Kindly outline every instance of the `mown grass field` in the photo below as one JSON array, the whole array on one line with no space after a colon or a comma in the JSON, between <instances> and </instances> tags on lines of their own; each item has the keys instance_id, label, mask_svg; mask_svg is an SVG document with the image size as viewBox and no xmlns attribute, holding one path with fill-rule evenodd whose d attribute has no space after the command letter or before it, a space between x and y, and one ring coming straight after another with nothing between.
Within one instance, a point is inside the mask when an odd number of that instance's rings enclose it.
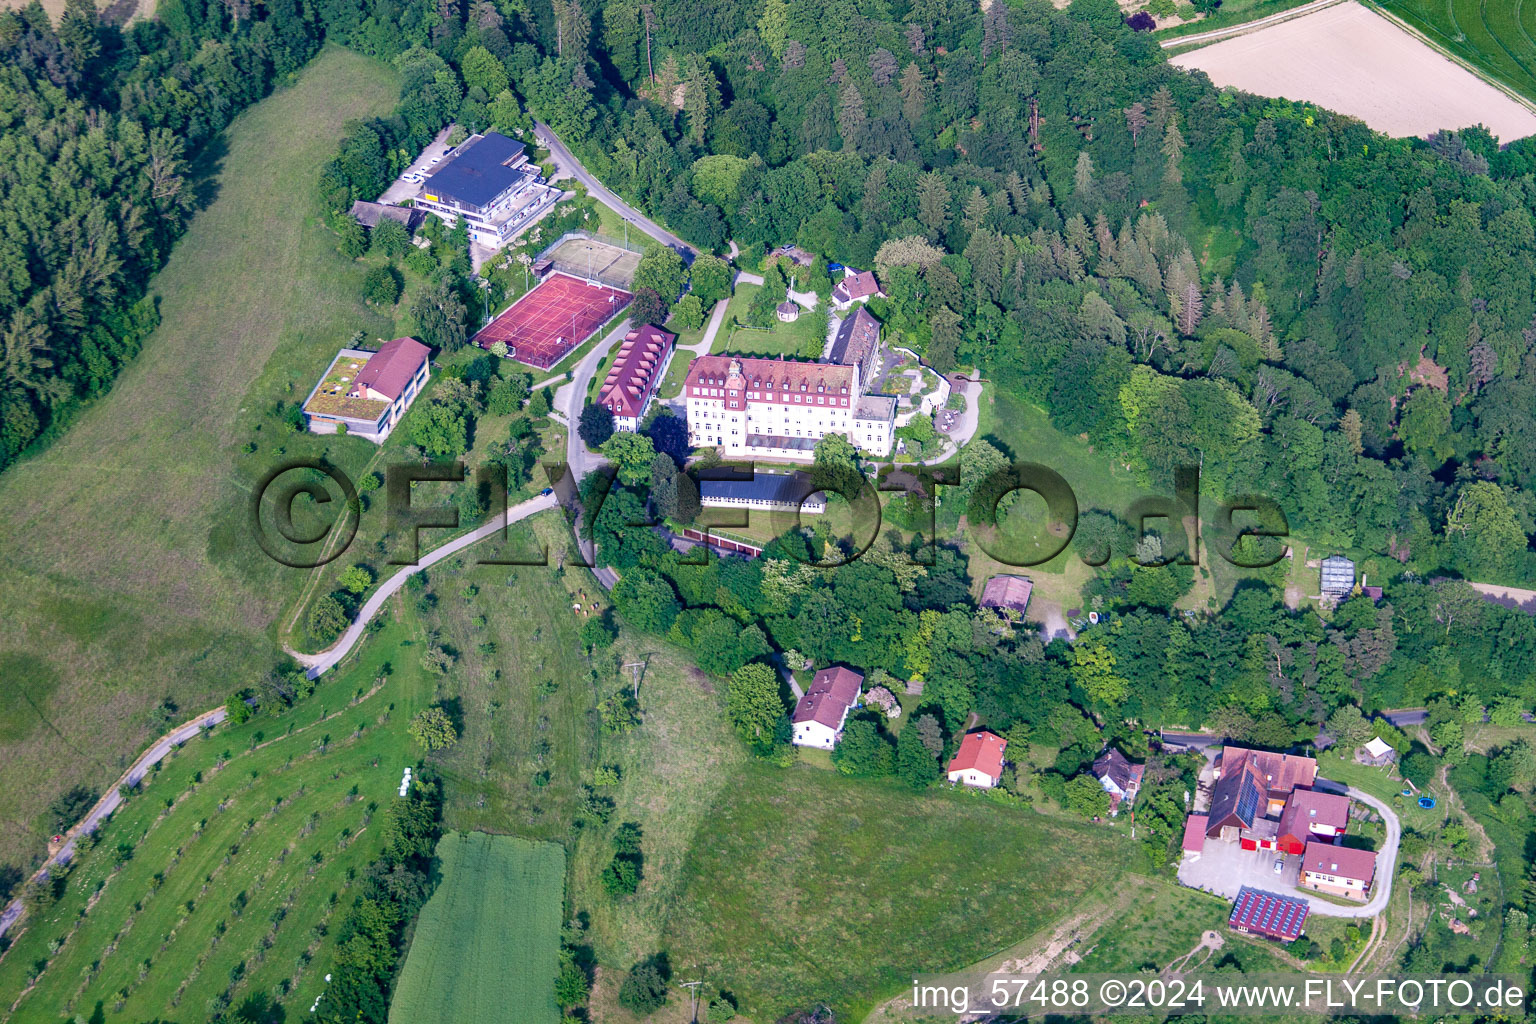
<instances>
[{"instance_id":1,"label":"mown grass field","mask_svg":"<svg viewBox=\"0 0 1536 1024\"><path fill-rule=\"evenodd\" d=\"M35 863L47 834L41 811L54 796L75 784L105 787L162 727L150 710L168 695L189 715L212 706L269 666L277 656L271 625L298 591L302 575L269 562L250 540L244 508L250 483L279 458L325 452L350 473L373 454L365 441L274 433L273 404L301 399L336 350L358 329L373 337L392 337L394 323L361 304L363 268L336 254L334 239L311 211L311 185L348 120L387 112L396 102L397 80L387 65L331 48L309 65L294 84L238 117L204 187L215 194L152 284L164 321L112 390L47 451L0 477L0 599L10 618L0 657L16 697L0 708L0 862ZM241 457L238 446L255 436L259 453Z\"/></svg>"},{"instance_id":2,"label":"mown grass field","mask_svg":"<svg viewBox=\"0 0 1536 1024\"><path fill-rule=\"evenodd\" d=\"M1136 855L1132 844L1109 832L1057 820L966 792L934 791L916 794L898 783L856 780L812 767L778 768L752 762L733 775L705 821L685 867L687 883L667 929L675 969L734 993L745 1016L764 1021L811 1002L826 1000L840 1019L859 1020L878 1002L901 992L915 973L957 970L996 953L1066 914L1090 891L1112 881Z\"/></svg>"},{"instance_id":3,"label":"mown grass field","mask_svg":"<svg viewBox=\"0 0 1536 1024\"><path fill-rule=\"evenodd\" d=\"M1530 99L1536 101L1536 0L1507 0L1503 3L1484 0L1383 0L1381 7L1410 24L1440 46Z\"/></svg>"},{"instance_id":4,"label":"mown grass field","mask_svg":"<svg viewBox=\"0 0 1536 1024\"><path fill-rule=\"evenodd\" d=\"M450 833L439 842L437 853L443 878L422 911L390 1007L390 1021L399 1024L433 1024L464 1021L497 1021L506 1024L551 1024L561 1018L553 995L562 917L565 852L560 845L478 833Z\"/></svg>"},{"instance_id":5,"label":"mown grass field","mask_svg":"<svg viewBox=\"0 0 1536 1024\"><path fill-rule=\"evenodd\" d=\"M360 876L382 848L384 814L416 749L405 736L410 716L431 696L431 684L410 645L420 627L411 609L396 602L385 611L386 624L347 668L327 677L310 699L281 718L263 717L192 740L166 761L101 831L98 843L79 858L60 901L29 923L0 964L0 1013L17 1022L54 1022L65 1018L207 1020L223 1005L251 1011L250 1020L297 1019L322 990L337 940L335 927L351 905Z\"/></svg>"}]
</instances>

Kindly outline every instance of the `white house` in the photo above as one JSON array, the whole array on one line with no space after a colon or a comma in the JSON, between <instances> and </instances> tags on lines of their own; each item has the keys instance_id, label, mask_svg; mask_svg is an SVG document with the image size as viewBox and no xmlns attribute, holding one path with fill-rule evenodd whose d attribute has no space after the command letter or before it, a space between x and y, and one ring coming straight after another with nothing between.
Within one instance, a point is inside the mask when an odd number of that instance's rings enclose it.
<instances>
[{"instance_id":1,"label":"white house","mask_svg":"<svg viewBox=\"0 0 1536 1024\"><path fill-rule=\"evenodd\" d=\"M1004 756L1007 741L994 733L984 730L965 735L955 756L948 765L948 777L950 782L981 788L993 788L1000 782L1003 768Z\"/></svg>"},{"instance_id":2,"label":"white house","mask_svg":"<svg viewBox=\"0 0 1536 1024\"><path fill-rule=\"evenodd\" d=\"M797 703L791 718L793 744L830 750L838 741L848 713L857 703L861 693L863 674L844 668L826 668L816 674L811 685Z\"/></svg>"}]
</instances>

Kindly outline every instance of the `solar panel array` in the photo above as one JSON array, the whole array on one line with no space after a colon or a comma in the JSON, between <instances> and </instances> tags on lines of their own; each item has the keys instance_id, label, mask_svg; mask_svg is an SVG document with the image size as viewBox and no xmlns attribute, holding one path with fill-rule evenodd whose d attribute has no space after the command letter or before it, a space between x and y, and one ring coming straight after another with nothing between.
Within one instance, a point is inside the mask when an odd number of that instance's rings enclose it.
<instances>
[{"instance_id":1,"label":"solar panel array","mask_svg":"<svg viewBox=\"0 0 1536 1024\"><path fill-rule=\"evenodd\" d=\"M1259 792L1251 776L1245 776L1241 785L1237 806L1237 814L1245 822L1251 823L1255 815L1259 799Z\"/></svg>"},{"instance_id":2,"label":"solar panel array","mask_svg":"<svg viewBox=\"0 0 1536 1024\"><path fill-rule=\"evenodd\" d=\"M1243 886L1239 892L1229 919L1229 926L1262 933L1289 941L1298 936L1309 911L1309 904L1304 900L1282 896Z\"/></svg>"}]
</instances>

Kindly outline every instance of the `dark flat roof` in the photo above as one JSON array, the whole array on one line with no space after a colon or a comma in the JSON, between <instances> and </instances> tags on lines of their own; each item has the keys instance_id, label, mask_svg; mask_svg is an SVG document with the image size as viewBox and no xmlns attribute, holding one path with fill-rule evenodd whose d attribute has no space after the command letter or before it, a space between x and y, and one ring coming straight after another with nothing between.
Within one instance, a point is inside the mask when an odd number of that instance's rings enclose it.
<instances>
[{"instance_id":1,"label":"dark flat roof","mask_svg":"<svg viewBox=\"0 0 1536 1024\"><path fill-rule=\"evenodd\" d=\"M490 132L481 137L468 140L425 181L422 192L477 207L484 207L528 174L525 169L514 169L506 165L525 151L523 144L496 132Z\"/></svg>"},{"instance_id":2,"label":"dark flat roof","mask_svg":"<svg viewBox=\"0 0 1536 1024\"><path fill-rule=\"evenodd\" d=\"M784 474L759 473L751 478L700 480L701 498L772 501L797 503L814 493L809 476L800 473Z\"/></svg>"}]
</instances>

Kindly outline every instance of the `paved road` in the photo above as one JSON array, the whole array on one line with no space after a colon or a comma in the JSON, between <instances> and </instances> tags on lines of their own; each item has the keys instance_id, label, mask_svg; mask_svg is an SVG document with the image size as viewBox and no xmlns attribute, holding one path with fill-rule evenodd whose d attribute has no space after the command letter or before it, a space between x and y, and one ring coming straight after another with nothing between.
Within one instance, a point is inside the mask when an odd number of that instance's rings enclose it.
<instances>
[{"instance_id":1,"label":"paved road","mask_svg":"<svg viewBox=\"0 0 1536 1024\"><path fill-rule=\"evenodd\" d=\"M1219 737L1193 733L1171 732L1164 731L1159 734L1163 744L1199 749L1218 748L1223 745L1223 740Z\"/></svg>"},{"instance_id":2,"label":"paved road","mask_svg":"<svg viewBox=\"0 0 1536 1024\"><path fill-rule=\"evenodd\" d=\"M1414 709L1402 709L1382 711L1378 715L1394 726L1400 728L1422 724L1427 720L1428 712L1424 707Z\"/></svg>"},{"instance_id":3,"label":"paved road","mask_svg":"<svg viewBox=\"0 0 1536 1024\"><path fill-rule=\"evenodd\" d=\"M202 714L168 732L147 749L133 765L114 784L80 822L66 833L66 840L31 878L46 879L50 866L66 864L72 859L77 836L95 831L122 803L119 786L136 787L150 769L178 746L197 736L205 726L211 727L223 721L228 712L221 706ZM4 935L21 915L22 903L19 897L0 911L0 935Z\"/></svg>"},{"instance_id":4,"label":"paved road","mask_svg":"<svg viewBox=\"0 0 1536 1024\"><path fill-rule=\"evenodd\" d=\"M1211 31L1179 37L1171 37L1161 41L1161 46L1166 49L1194 44L1202 44L1241 34L1304 15L1335 5L1344 0L1313 0L1313 2L1249 22Z\"/></svg>"},{"instance_id":5,"label":"paved road","mask_svg":"<svg viewBox=\"0 0 1536 1024\"><path fill-rule=\"evenodd\" d=\"M586 170L548 125L535 121L537 137L550 152L557 174L566 173L586 186L589 194L652 237L675 249L690 261L698 253L693 247L647 218L618 197Z\"/></svg>"},{"instance_id":6,"label":"paved road","mask_svg":"<svg viewBox=\"0 0 1536 1024\"><path fill-rule=\"evenodd\" d=\"M387 599L404 586L410 576L499 531L504 526L500 518L494 518L482 526L447 543L422 556L420 562L413 566L407 566L381 583L364 604L356 618L335 644L320 654L289 653L306 668L307 677L313 679L330 669L349 653L364 633L370 620L378 613ZM507 510L504 524L509 525L538 512L556 507L558 503L554 494L537 496Z\"/></svg>"},{"instance_id":7,"label":"paved road","mask_svg":"<svg viewBox=\"0 0 1536 1024\"><path fill-rule=\"evenodd\" d=\"M605 462L602 456L588 450L576 431L592 377L612 347L630 331L630 321L626 318L618 323L581 361L573 372L572 380L558 389L554 399L554 407L565 419L567 427L567 443L566 460L577 483L592 469Z\"/></svg>"}]
</instances>

